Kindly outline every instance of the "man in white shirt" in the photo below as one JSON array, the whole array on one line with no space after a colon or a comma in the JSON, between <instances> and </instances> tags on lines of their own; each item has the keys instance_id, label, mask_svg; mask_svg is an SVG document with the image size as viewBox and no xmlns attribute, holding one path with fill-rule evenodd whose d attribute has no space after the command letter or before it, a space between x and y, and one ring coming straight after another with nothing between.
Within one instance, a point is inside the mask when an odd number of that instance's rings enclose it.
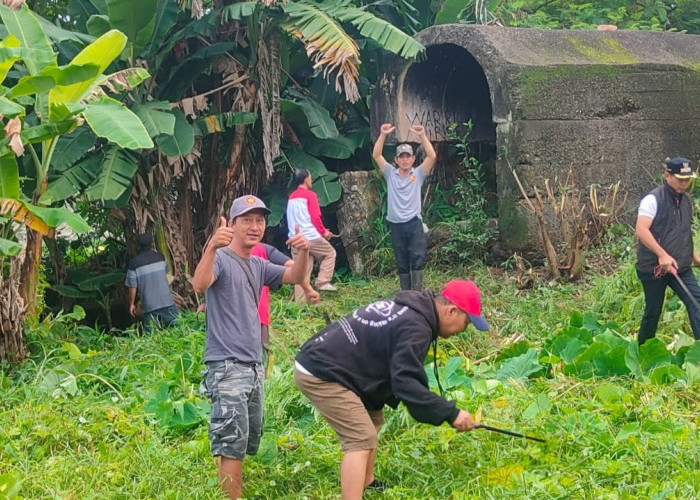
<instances>
[{"instance_id":1,"label":"man in white shirt","mask_svg":"<svg viewBox=\"0 0 700 500\"><path fill-rule=\"evenodd\" d=\"M647 339L654 338L662 310L667 286L671 287L685 305L688 313L694 337L700 340L700 311L693 303L691 298L672 274L675 273L696 300L700 302L700 289L692 270L693 265L700 266L700 258L693 248L692 229L692 201L686 192L691 178L697 177L691 168L689 160L680 157L666 160L664 174L665 182L645 196L640 203L636 225L636 234L639 240L637 251L637 274L643 285L645 297L645 309L638 335L638 342L641 346Z\"/></svg>"}]
</instances>

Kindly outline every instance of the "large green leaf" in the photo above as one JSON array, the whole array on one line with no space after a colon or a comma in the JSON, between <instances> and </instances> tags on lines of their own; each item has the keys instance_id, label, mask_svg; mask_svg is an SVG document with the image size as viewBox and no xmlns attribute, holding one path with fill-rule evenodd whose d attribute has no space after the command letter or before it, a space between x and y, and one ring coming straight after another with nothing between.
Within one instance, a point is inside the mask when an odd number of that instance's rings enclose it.
<instances>
[{"instance_id":1,"label":"large green leaf","mask_svg":"<svg viewBox=\"0 0 700 500\"><path fill-rule=\"evenodd\" d=\"M625 355L625 361L627 366L632 374L638 377L649 374L655 367L671 364L672 361L670 352L666 348L665 344L656 338L650 338L642 346L638 346L635 342L630 342Z\"/></svg>"},{"instance_id":2,"label":"large green leaf","mask_svg":"<svg viewBox=\"0 0 700 500\"><path fill-rule=\"evenodd\" d=\"M81 158L95 145L96 137L88 127L78 127L73 131L60 137L55 147L51 162L52 168L55 172L60 172L72 165Z\"/></svg>"},{"instance_id":3,"label":"large green leaf","mask_svg":"<svg viewBox=\"0 0 700 500\"><path fill-rule=\"evenodd\" d=\"M24 144L40 142L66 133L76 126L75 120L67 120L59 122L46 123L35 126L22 129L20 135Z\"/></svg>"},{"instance_id":4,"label":"large green leaf","mask_svg":"<svg viewBox=\"0 0 700 500\"><path fill-rule=\"evenodd\" d=\"M594 337L594 341L586 350L576 357L572 363L564 367L564 373L568 375L575 375L582 378L586 378L594 376L598 376L627 375L630 370L625 363L625 354L629 342L611 333L603 333Z\"/></svg>"},{"instance_id":5,"label":"large green leaf","mask_svg":"<svg viewBox=\"0 0 700 500\"><path fill-rule=\"evenodd\" d=\"M589 344L582 341L578 338L568 333L563 333L558 335L551 341L551 345L548 347L548 351L561 359L566 363L572 363L575 358L587 349Z\"/></svg>"},{"instance_id":6,"label":"large green leaf","mask_svg":"<svg viewBox=\"0 0 700 500\"><path fill-rule=\"evenodd\" d=\"M282 112L287 116L288 120L307 129L315 136L320 139L326 139L338 137L339 134L334 121L327 110L311 99L298 93L290 93L294 98L294 100L284 99L280 101Z\"/></svg>"},{"instance_id":7,"label":"large green leaf","mask_svg":"<svg viewBox=\"0 0 700 500\"><path fill-rule=\"evenodd\" d=\"M0 255L5 256L15 256L20 253L22 249L22 245L16 242L2 238L0 236Z\"/></svg>"},{"instance_id":8,"label":"large green leaf","mask_svg":"<svg viewBox=\"0 0 700 500\"><path fill-rule=\"evenodd\" d=\"M85 105L79 102L62 102L58 103L54 102L49 105L49 122L59 122L74 119L84 111Z\"/></svg>"},{"instance_id":9,"label":"large green leaf","mask_svg":"<svg viewBox=\"0 0 700 500\"><path fill-rule=\"evenodd\" d=\"M5 57L0 64L0 84L4 81L7 74L14 64L19 58L13 57ZM20 47L20 42L18 38L12 35L9 35L0 42L0 48L16 48Z\"/></svg>"},{"instance_id":10,"label":"large green leaf","mask_svg":"<svg viewBox=\"0 0 700 500\"><path fill-rule=\"evenodd\" d=\"M660 365L662 366L657 366L650 371L649 376L650 382L656 385L663 385L671 383L677 380L685 378L686 374L681 368L675 365Z\"/></svg>"},{"instance_id":11,"label":"large green leaf","mask_svg":"<svg viewBox=\"0 0 700 500\"><path fill-rule=\"evenodd\" d=\"M474 0L444 0L444 1L440 10L436 15L434 25L457 23L461 17L460 15L465 8L473 4Z\"/></svg>"},{"instance_id":12,"label":"large green leaf","mask_svg":"<svg viewBox=\"0 0 700 500\"><path fill-rule=\"evenodd\" d=\"M29 9L27 5L23 4L19 10L14 10L0 3L0 17L2 17L3 23L9 33L18 39L21 47L30 49L34 56L22 59L30 75L36 75L43 69L48 66L56 66L57 57L39 21Z\"/></svg>"},{"instance_id":13,"label":"large green leaf","mask_svg":"<svg viewBox=\"0 0 700 500\"><path fill-rule=\"evenodd\" d=\"M292 170L303 168L309 170L312 176L312 180L315 182L317 178L319 178L329 174L329 173L322 161L298 149L291 148L283 150L283 158L286 159Z\"/></svg>"},{"instance_id":14,"label":"large green leaf","mask_svg":"<svg viewBox=\"0 0 700 500\"><path fill-rule=\"evenodd\" d=\"M25 116L25 107L3 96L0 96L0 115L5 116L3 117L13 118L17 116Z\"/></svg>"},{"instance_id":15,"label":"large green leaf","mask_svg":"<svg viewBox=\"0 0 700 500\"><path fill-rule=\"evenodd\" d=\"M43 69L39 74L22 77L12 89L9 95L13 97L24 95L38 94L47 92L56 85L68 85L89 80L91 81L99 74L99 65L88 63L77 65L73 64L61 67L49 66Z\"/></svg>"},{"instance_id":16,"label":"large green leaf","mask_svg":"<svg viewBox=\"0 0 700 500\"><path fill-rule=\"evenodd\" d=\"M133 149L149 148L153 147L153 143L146 129L137 116L120 102L112 98L102 97L96 101L90 102L82 114L97 136L103 137L124 148Z\"/></svg>"},{"instance_id":17,"label":"large green leaf","mask_svg":"<svg viewBox=\"0 0 700 500\"><path fill-rule=\"evenodd\" d=\"M125 272L115 272L90 277L81 281L76 284L80 290L88 292L91 291L98 291L124 280L125 276Z\"/></svg>"},{"instance_id":18,"label":"large green leaf","mask_svg":"<svg viewBox=\"0 0 700 500\"><path fill-rule=\"evenodd\" d=\"M112 61L120 55L126 44L127 40L124 34L116 30L110 30L82 50L71 62L72 65L95 64L99 66L99 74L103 73ZM86 91L90 88L94 80L90 81L85 81L66 86L57 86L50 91L49 98L49 102L74 102L81 98Z\"/></svg>"},{"instance_id":19,"label":"large green leaf","mask_svg":"<svg viewBox=\"0 0 700 500\"><path fill-rule=\"evenodd\" d=\"M56 284L50 288L54 290L62 296L69 298L80 299L90 299L94 297L94 294L89 293L82 291L77 288L72 286Z\"/></svg>"},{"instance_id":20,"label":"large green leaf","mask_svg":"<svg viewBox=\"0 0 700 500\"><path fill-rule=\"evenodd\" d=\"M111 24L107 15L103 14L96 14L89 18L86 24L86 28L89 34L93 36L97 37L101 36L106 33L113 28Z\"/></svg>"},{"instance_id":21,"label":"large green leaf","mask_svg":"<svg viewBox=\"0 0 700 500\"><path fill-rule=\"evenodd\" d=\"M164 134L173 135L176 121L175 115L170 110L170 103L163 101L152 101L144 104L135 104L131 107L132 111L136 114L143 123L151 138L155 138L159 135Z\"/></svg>"},{"instance_id":22,"label":"large green leaf","mask_svg":"<svg viewBox=\"0 0 700 500\"><path fill-rule=\"evenodd\" d=\"M359 145L351 138L343 136L339 136L334 138L324 139L319 139L312 136L303 139L304 150L310 154L317 156L321 156L338 159L346 159L350 157Z\"/></svg>"},{"instance_id":23,"label":"large green leaf","mask_svg":"<svg viewBox=\"0 0 700 500\"><path fill-rule=\"evenodd\" d=\"M693 345L689 348L686 354L684 361L690 363L700 366L700 341L695 341Z\"/></svg>"},{"instance_id":24,"label":"large green leaf","mask_svg":"<svg viewBox=\"0 0 700 500\"><path fill-rule=\"evenodd\" d=\"M54 179L49 182L46 190L39 199L39 204L47 205L70 198L78 194L94 180L101 167L101 155L90 155L66 170L64 170Z\"/></svg>"},{"instance_id":25,"label":"large green leaf","mask_svg":"<svg viewBox=\"0 0 700 500\"><path fill-rule=\"evenodd\" d=\"M157 0L107 0L107 9L109 18L111 25L126 35L132 47L129 56L134 57L139 55L152 35L155 27L155 19L157 8Z\"/></svg>"},{"instance_id":26,"label":"large green leaf","mask_svg":"<svg viewBox=\"0 0 700 500\"><path fill-rule=\"evenodd\" d=\"M194 132L193 128L188 122L186 117L181 111L176 109L173 113L175 117L175 125L173 135L161 135L155 139L158 146L165 155L172 157L185 155L190 153L194 146Z\"/></svg>"},{"instance_id":27,"label":"large green leaf","mask_svg":"<svg viewBox=\"0 0 700 500\"><path fill-rule=\"evenodd\" d=\"M31 213L38 217L51 227L56 227L62 224L66 224L74 231L79 234L88 231L90 228L89 224L78 214L67 208L56 208L40 207L25 203L25 205Z\"/></svg>"},{"instance_id":28,"label":"large green leaf","mask_svg":"<svg viewBox=\"0 0 700 500\"><path fill-rule=\"evenodd\" d=\"M228 5L222 8L219 13L222 25L232 20L241 20L246 17L248 17L255 13L256 8L260 6L259 2L255 1L249 1L245 2L239 2Z\"/></svg>"},{"instance_id":29,"label":"large green leaf","mask_svg":"<svg viewBox=\"0 0 700 500\"><path fill-rule=\"evenodd\" d=\"M117 200L125 191L131 187L131 181L138 167L136 158L129 152L120 148L112 147L106 154L101 170L94 184L89 187L85 192L89 200L93 201L100 200Z\"/></svg>"},{"instance_id":30,"label":"large green leaf","mask_svg":"<svg viewBox=\"0 0 700 500\"><path fill-rule=\"evenodd\" d=\"M50 139L67 132L77 124L73 119L65 121L53 123L46 123L35 126L22 129L20 134L23 144L29 144L39 142ZM0 140L0 156L8 154L12 151L8 148L8 139L4 138Z\"/></svg>"},{"instance_id":31,"label":"large green leaf","mask_svg":"<svg viewBox=\"0 0 700 500\"><path fill-rule=\"evenodd\" d=\"M68 4L68 12L71 19L75 22L78 29L84 33L86 30L86 24L91 16L99 14L106 14L106 6L102 0L102 2L98 1L92 2L89 0L71 0Z\"/></svg>"},{"instance_id":32,"label":"large green leaf","mask_svg":"<svg viewBox=\"0 0 700 500\"><path fill-rule=\"evenodd\" d=\"M338 179L338 175L334 172L329 172L329 173L314 180L312 189L316 192L320 206L325 206L339 200L342 194L342 188Z\"/></svg>"},{"instance_id":33,"label":"large green leaf","mask_svg":"<svg viewBox=\"0 0 700 500\"><path fill-rule=\"evenodd\" d=\"M542 365L538 361L538 351L532 347L525 353L519 356L514 357L507 360L500 366L496 374L496 379L503 381L510 379L521 380L527 379L530 375L542 369Z\"/></svg>"},{"instance_id":34,"label":"large green leaf","mask_svg":"<svg viewBox=\"0 0 700 500\"><path fill-rule=\"evenodd\" d=\"M0 157L0 198L8 198L15 199L20 196L20 184L17 160L14 154L6 154Z\"/></svg>"},{"instance_id":35,"label":"large green leaf","mask_svg":"<svg viewBox=\"0 0 700 500\"><path fill-rule=\"evenodd\" d=\"M288 192L276 186L267 185L262 187L260 195L270 212L266 217L268 227L277 226L283 219L286 209Z\"/></svg>"},{"instance_id":36,"label":"large green leaf","mask_svg":"<svg viewBox=\"0 0 700 500\"><path fill-rule=\"evenodd\" d=\"M158 0L157 9L154 18L154 27L152 37L145 46L142 52L146 58L154 56L164 41L167 35L176 24L178 15L180 11L178 4L172 0Z\"/></svg>"},{"instance_id":37,"label":"large green leaf","mask_svg":"<svg viewBox=\"0 0 700 500\"><path fill-rule=\"evenodd\" d=\"M66 41L74 42L81 46L86 45L94 41L94 37L79 31L64 29L51 21L34 12L35 17L37 18L45 33L49 40L55 43Z\"/></svg>"}]
</instances>

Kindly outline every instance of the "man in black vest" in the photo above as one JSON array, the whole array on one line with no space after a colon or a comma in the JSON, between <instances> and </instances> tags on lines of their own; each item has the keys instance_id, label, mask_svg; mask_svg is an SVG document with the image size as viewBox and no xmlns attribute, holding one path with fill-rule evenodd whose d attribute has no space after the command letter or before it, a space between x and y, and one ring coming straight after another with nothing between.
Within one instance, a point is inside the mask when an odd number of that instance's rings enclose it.
<instances>
[{"instance_id":1,"label":"man in black vest","mask_svg":"<svg viewBox=\"0 0 700 500\"><path fill-rule=\"evenodd\" d=\"M664 173L665 183L645 196L640 203L636 225L636 234L640 243L637 250L637 274L643 285L645 297L645 309L638 335L638 342L640 346L648 339L654 337L663 306L666 286L670 286L686 306L694 337L700 340L700 312L680 285L671 274L671 267L676 270L679 277L696 300L700 301L700 288L692 271L692 265L700 266L700 257L694 252L691 228L692 218L692 201L686 190L691 179L697 177L691 168L689 160L684 158L667 159Z\"/></svg>"}]
</instances>

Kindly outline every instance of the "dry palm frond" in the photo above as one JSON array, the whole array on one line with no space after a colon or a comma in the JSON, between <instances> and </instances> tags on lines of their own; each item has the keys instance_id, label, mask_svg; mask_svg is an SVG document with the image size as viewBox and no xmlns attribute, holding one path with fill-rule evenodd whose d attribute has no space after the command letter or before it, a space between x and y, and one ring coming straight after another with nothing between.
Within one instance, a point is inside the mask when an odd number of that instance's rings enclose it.
<instances>
[{"instance_id":1,"label":"dry palm frond","mask_svg":"<svg viewBox=\"0 0 700 500\"><path fill-rule=\"evenodd\" d=\"M53 238L55 233L55 228L50 226L36 215L32 213L28 207L21 201L16 199L0 198L0 215L12 217L15 221L25 225L40 234L48 237Z\"/></svg>"},{"instance_id":2,"label":"dry palm frond","mask_svg":"<svg viewBox=\"0 0 700 500\"><path fill-rule=\"evenodd\" d=\"M0 271L0 360L20 361L26 357L26 347L23 338L23 327L25 312L27 308L20 292L22 257L10 257L9 274L6 279ZM5 268L4 258L0 257L0 270Z\"/></svg>"},{"instance_id":3,"label":"dry palm frond","mask_svg":"<svg viewBox=\"0 0 700 500\"><path fill-rule=\"evenodd\" d=\"M25 149L20 136L22 125L21 120L17 117L8 120L4 128L6 139L8 137L10 149L14 152L16 156L23 156Z\"/></svg>"},{"instance_id":4,"label":"dry palm frond","mask_svg":"<svg viewBox=\"0 0 700 500\"><path fill-rule=\"evenodd\" d=\"M349 101L354 102L360 98L357 83L360 62L359 49L356 43L343 29L334 18L325 11L316 6L300 2L287 2L283 8L290 18L284 25L288 33L298 39L304 44L308 56L314 64L314 68L322 72L323 76L327 78L330 72L337 71L336 80L336 90L340 92L344 90Z\"/></svg>"},{"instance_id":5,"label":"dry palm frond","mask_svg":"<svg viewBox=\"0 0 700 500\"><path fill-rule=\"evenodd\" d=\"M274 160L279 156L281 135L282 129L280 119L280 101L279 97L280 91L279 87L281 62L279 52L279 38L275 32L266 41L264 37L259 37L257 55L257 65L256 69L259 81L258 88L258 99L262 124L263 153L266 179L270 178L274 171Z\"/></svg>"},{"instance_id":6,"label":"dry palm frond","mask_svg":"<svg viewBox=\"0 0 700 500\"><path fill-rule=\"evenodd\" d=\"M26 0L2 0L2 3L6 6L13 10L18 10L24 5L25 1Z\"/></svg>"}]
</instances>

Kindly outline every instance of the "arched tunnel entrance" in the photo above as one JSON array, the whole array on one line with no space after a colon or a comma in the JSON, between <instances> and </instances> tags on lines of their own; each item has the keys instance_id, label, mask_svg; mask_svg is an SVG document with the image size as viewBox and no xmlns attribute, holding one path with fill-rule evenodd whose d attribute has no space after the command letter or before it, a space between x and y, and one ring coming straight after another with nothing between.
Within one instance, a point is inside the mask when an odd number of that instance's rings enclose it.
<instances>
[{"instance_id":1,"label":"arched tunnel entrance","mask_svg":"<svg viewBox=\"0 0 700 500\"><path fill-rule=\"evenodd\" d=\"M474 57L462 47L451 44L440 44L427 47L425 60L408 66L398 91L398 129L406 132L412 125L421 124L438 151L440 168L436 169L434 181L438 187L447 189L466 174L457 141L450 138L450 127L455 124L458 137L466 136L469 145L470 155L478 161L489 200L495 216L497 211L495 162L496 158L496 125L493 120L491 96L484 70ZM471 122L471 131L467 136L464 124ZM412 134L402 135L414 141Z\"/></svg>"}]
</instances>

